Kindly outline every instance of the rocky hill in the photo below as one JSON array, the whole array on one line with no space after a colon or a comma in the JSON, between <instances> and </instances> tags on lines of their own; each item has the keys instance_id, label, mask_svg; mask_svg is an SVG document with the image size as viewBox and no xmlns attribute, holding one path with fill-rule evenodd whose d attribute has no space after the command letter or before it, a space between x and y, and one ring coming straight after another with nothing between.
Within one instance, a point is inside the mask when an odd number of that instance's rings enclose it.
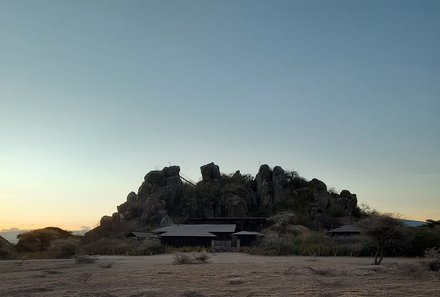
<instances>
[{"instance_id":1,"label":"rocky hill","mask_svg":"<svg viewBox=\"0 0 440 297\"><path fill-rule=\"evenodd\" d=\"M221 174L219 166L213 163L201 166L202 181L195 184L184 182L180 176L180 168L176 166L165 167L162 171L155 170L148 173L137 192L129 192L126 201L117 207L117 211L110 216L103 216L99 226L86 234L88 238L107 236L112 236L134 230L142 230L146 228L169 224L173 222L182 222L191 217L219 217L270 216L282 211L288 211L294 213L296 222L314 228L327 228L349 218L356 216L359 212L356 195L344 190L339 193L329 192L325 183L315 178L309 181L299 176L294 172L287 172L278 165L272 168L267 165L262 165L255 177L248 175L243 175L238 171L229 175Z\"/></svg>"}]
</instances>

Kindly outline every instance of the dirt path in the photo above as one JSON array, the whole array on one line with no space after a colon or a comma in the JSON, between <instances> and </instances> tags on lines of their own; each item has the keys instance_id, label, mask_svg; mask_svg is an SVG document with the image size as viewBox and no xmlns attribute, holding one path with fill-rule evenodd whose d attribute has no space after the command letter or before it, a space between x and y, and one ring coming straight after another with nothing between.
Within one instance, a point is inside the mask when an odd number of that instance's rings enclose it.
<instances>
[{"instance_id":1,"label":"dirt path","mask_svg":"<svg viewBox=\"0 0 440 297\"><path fill-rule=\"evenodd\" d=\"M156 297L179 296L193 297L204 296L361 296L440 296L440 276L427 270L419 264L419 259L387 258L382 266L371 266L372 259L363 258L323 257L316 258L308 257L273 257L253 256L237 253L212 254L209 263L197 265L173 265L173 255L144 256L146 257L99 256L95 264L77 264L72 260L52 260L4 261L0 262L0 296L134 296Z\"/></svg>"}]
</instances>

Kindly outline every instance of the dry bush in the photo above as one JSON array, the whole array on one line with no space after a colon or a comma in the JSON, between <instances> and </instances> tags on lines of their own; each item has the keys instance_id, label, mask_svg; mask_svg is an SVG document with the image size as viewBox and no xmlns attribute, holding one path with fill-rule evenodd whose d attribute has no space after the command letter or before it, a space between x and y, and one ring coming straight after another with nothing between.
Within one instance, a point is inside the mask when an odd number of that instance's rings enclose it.
<instances>
[{"instance_id":1,"label":"dry bush","mask_svg":"<svg viewBox=\"0 0 440 297\"><path fill-rule=\"evenodd\" d=\"M207 261L211 258L210 257L206 252L204 252L197 254L193 254L194 258L195 259L197 263L204 263L209 262Z\"/></svg>"},{"instance_id":2,"label":"dry bush","mask_svg":"<svg viewBox=\"0 0 440 297\"><path fill-rule=\"evenodd\" d=\"M96 262L96 259L88 255L77 255L75 258L77 264L91 264Z\"/></svg>"},{"instance_id":3,"label":"dry bush","mask_svg":"<svg viewBox=\"0 0 440 297\"><path fill-rule=\"evenodd\" d=\"M438 272L440 271L440 248L429 248L431 249L427 249L424 254L425 256L425 258L430 258L431 260L427 262L426 263L427 266L429 271Z\"/></svg>"},{"instance_id":4,"label":"dry bush","mask_svg":"<svg viewBox=\"0 0 440 297\"><path fill-rule=\"evenodd\" d=\"M79 253L80 249L80 240L75 238L68 238L64 239L59 239L52 241L50 245L48 250L49 254L56 258L69 258Z\"/></svg>"},{"instance_id":5,"label":"dry bush","mask_svg":"<svg viewBox=\"0 0 440 297\"><path fill-rule=\"evenodd\" d=\"M435 248L430 248L426 250L425 250L424 254L425 258L431 258L440 259L440 248L437 248L433 247Z\"/></svg>"},{"instance_id":6,"label":"dry bush","mask_svg":"<svg viewBox=\"0 0 440 297\"><path fill-rule=\"evenodd\" d=\"M206 263L209 259L209 255L205 253L195 254L196 253L191 254L175 253L174 256L174 264L201 264Z\"/></svg>"},{"instance_id":7,"label":"dry bush","mask_svg":"<svg viewBox=\"0 0 440 297\"><path fill-rule=\"evenodd\" d=\"M191 255L187 254L179 253L175 253L174 256L174 264L194 264L194 259Z\"/></svg>"},{"instance_id":8,"label":"dry bush","mask_svg":"<svg viewBox=\"0 0 440 297\"><path fill-rule=\"evenodd\" d=\"M138 248L138 252L143 255L150 255L161 254L165 253L165 248L161 243L159 240L146 239L140 244Z\"/></svg>"}]
</instances>

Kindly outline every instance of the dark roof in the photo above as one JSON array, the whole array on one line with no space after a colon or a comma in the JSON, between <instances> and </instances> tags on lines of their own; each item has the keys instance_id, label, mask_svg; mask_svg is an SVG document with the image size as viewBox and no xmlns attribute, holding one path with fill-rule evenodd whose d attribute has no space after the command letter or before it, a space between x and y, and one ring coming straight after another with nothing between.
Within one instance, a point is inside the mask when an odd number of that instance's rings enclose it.
<instances>
[{"instance_id":1,"label":"dark roof","mask_svg":"<svg viewBox=\"0 0 440 297\"><path fill-rule=\"evenodd\" d=\"M178 230L174 230L160 234L159 237L206 237L213 238L217 237L217 236L211 233L204 231L197 230L191 229L176 229Z\"/></svg>"},{"instance_id":2,"label":"dark roof","mask_svg":"<svg viewBox=\"0 0 440 297\"><path fill-rule=\"evenodd\" d=\"M206 232L205 233L213 232L211 233L233 233L236 228L236 224L181 224L179 225L172 225L165 227L160 228L153 230L153 233L163 233L167 232L175 231L183 233L184 231L193 234Z\"/></svg>"},{"instance_id":3,"label":"dark roof","mask_svg":"<svg viewBox=\"0 0 440 297\"><path fill-rule=\"evenodd\" d=\"M148 235L152 235L151 234L144 232L130 232L128 235L128 237L133 237L146 238L150 236Z\"/></svg>"},{"instance_id":4,"label":"dark roof","mask_svg":"<svg viewBox=\"0 0 440 297\"><path fill-rule=\"evenodd\" d=\"M249 236L264 236L264 234L258 232L250 231L242 231L234 233L232 235Z\"/></svg>"},{"instance_id":5,"label":"dark roof","mask_svg":"<svg viewBox=\"0 0 440 297\"><path fill-rule=\"evenodd\" d=\"M12 243L11 243L3 237L1 235L0 238L0 246L13 246Z\"/></svg>"},{"instance_id":6,"label":"dark roof","mask_svg":"<svg viewBox=\"0 0 440 297\"><path fill-rule=\"evenodd\" d=\"M266 217L211 217L209 218L189 218L190 221L207 221L211 220L216 221L223 220L227 221L232 220L246 221L247 220L266 220Z\"/></svg>"},{"instance_id":7,"label":"dark roof","mask_svg":"<svg viewBox=\"0 0 440 297\"><path fill-rule=\"evenodd\" d=\"M354 225L347 225L337 228L333 229L327 232L332 233L360 233L361 231L362 230L358 227Z\"/></svg>"}]
</instances>

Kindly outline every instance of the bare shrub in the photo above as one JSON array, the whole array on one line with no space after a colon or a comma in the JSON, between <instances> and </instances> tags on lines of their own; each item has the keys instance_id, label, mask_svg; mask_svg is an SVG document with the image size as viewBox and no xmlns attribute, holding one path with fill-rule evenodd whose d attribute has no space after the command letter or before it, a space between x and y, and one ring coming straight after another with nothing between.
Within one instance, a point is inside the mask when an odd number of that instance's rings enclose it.
<instances>
[{"instance_id":1,"label":"bare shrub","mask_svg":"<svg viewBox=\"0 0 440 297\"><path fill-rule=\"evenodd\" d=\"M424 254L425 258L433 258L440 259L440 248L437 248L433 247L435 248L430 248L426 250L425 250Z\"/></svg>"},{"instance_id":2,"label":"bare shrub","mask_svg":"<svg viewBox=\"0 0 440 297\"><path fill-rule=\"evenodd\" d=\"M76 253L77 255L80 250L80 240L75 238L68 238L64 239L57 239L51 242L48 251L53 257L58 258L69 258L75 255Z\"/></svg>"},{"instance_id":3,"label":"bare shrub","mask_svg":"<svg viewBox=\"0 0 440 297\"><path fill-rule=\"evenodd\" d=\"M429 271L438 272L440 271L440 248L430 248L424 251L425 258L430 258L431 260L427 262L426 263L427 267Z\"/></svg>"},{"instance_id":4,"label":"bare shrub","mask_svg":"<svg viewBox=\"0 0 440 297\"><path fill-rule=\"evenodd\" d=\"M209 255L205 253L195 254L197 253L189 254L179 253L175 253L174 256L174 264L201 264L206 263L209 259Z\"/></svg>"},{"instance_id":5,"label":"bare shrub","mask_svg":"<svg viewBox=\"0 0 440 297\"><path fill-rule=\"evenodd\" d=\"M165 247L161 244L162 243L158 240L147 239L142 242L138 248L138 252L143 255L152 255L165 253Z\"/></svg>"},{"instance_id":6,"label":"bare shrub","mask_svg":"<svg viewBox=\"0 0 440 297\"><path fill-rule=\"evenodd\" d=\"M174 264L194 264L194 258L188 254L179 253L175 253L174 256Z\"/></svg>"},{"instance_id":7,"label":"bare shrub","mask_svg":"<svg viewBox=\"0 0 440 297\"><path fill-rule=\"evenodd\" d=\"M193 254L194 258L195 259L197 263L204 263L209 262L207 261L211 258L210 257L206 252L204 252L197 254Z\"/></svg>"},{"instance_id":8,"label":"bare shrub","mask_svg":"<svg viewBox=\"0 0 440 297\"><path fill-rule=\"evenodd\" d=\"M77 255L75 258L77 264L91 264L96 262L96 259L88 255Z\"/></svg>"}]
</instances>

